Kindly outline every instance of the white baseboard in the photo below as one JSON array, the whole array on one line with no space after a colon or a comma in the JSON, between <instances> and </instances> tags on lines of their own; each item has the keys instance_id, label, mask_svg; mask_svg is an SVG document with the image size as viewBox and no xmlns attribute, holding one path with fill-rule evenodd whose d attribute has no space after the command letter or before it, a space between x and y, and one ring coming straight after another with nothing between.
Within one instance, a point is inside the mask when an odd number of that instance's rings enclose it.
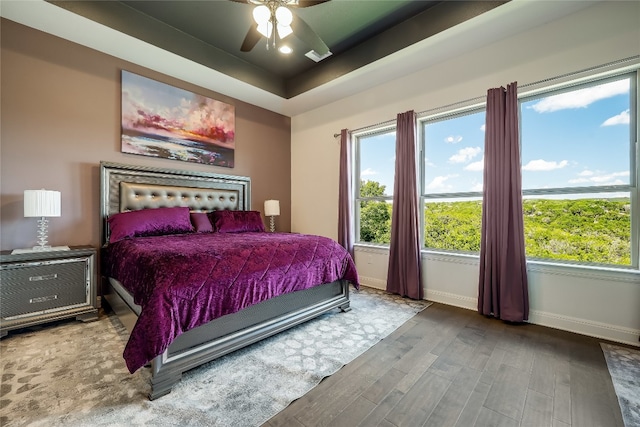
<instances>
[{"instance_id":1,"label":"white baseboard","mask_svg":"<svg viewBox=\"0 0 640 427\"><path fill-rule=\"evenodd\" d=\"M640 335L640 330L632 329L573 317L554 314L537 310L530 310L529 317L529 323L580 334L597 338L626 344L634 346L640 346L638 339ZM425 300L471 310L477 310L477 298L450 293L425 289ZM384 290L386 287L386 282L378 279L366 277L360 277L361 283L366 286Z\"/></svg>"},{"instance_id":2,"label":"white baseboard","mask_svg":"<svg viewBox=\"0 0 640 427\"><path fill-rule=\"evenodd\" d=\"M439 291L435 291L427 289L425 293L425 299L431 301L436 302L467 309L472 310L477 310L477 299L456 294Z\"/></svg>"},{"instance_id":3,"label":"white baseboard","mask_svg":"<svg viewBox=\"0 0 640 427\"><path fill-rule=\"evenodd\" d=\"M529 315L529 323L540 325L598 338L626 344L634 346L640 346L638 339L640 335L640 330L632 329L593 321L534 310L530 310Z\"/></svg>"},{"instance_id":4,"label":"white baseboard","mask_svg":"<svg viewBox=\"0 0 640 427\"><path fill-rule=\"evenodd\" d=\"M363 276L359 276L360 283L365 286L381 290L386 290L386 280L382 280L374 278Z\"/></svg>"}]
</instances>

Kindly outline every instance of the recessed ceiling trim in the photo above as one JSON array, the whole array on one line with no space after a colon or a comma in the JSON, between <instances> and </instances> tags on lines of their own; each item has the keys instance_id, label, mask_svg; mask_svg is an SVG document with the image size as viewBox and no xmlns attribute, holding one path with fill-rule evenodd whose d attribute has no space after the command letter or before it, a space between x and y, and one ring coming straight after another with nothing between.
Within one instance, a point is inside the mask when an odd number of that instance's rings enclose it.
<instances>
[{"instance_id":1,"label":"recessed ceiling trim","mask_svg":"<svg viewBox=\"0 0 640 427\"><path fill-rule=\"evenodd\" d=\"M0 10L0 16L15 22L121 59L162 73L263 108L282 114L285 101L282 97L190 60L118 31L42 0L18 1L3 1Z\"/></svg>"},{"instance_id":2,"label":"recessed ceiling trim","mask_svg":"<svg viewBox=\"0 0 640 427\"><path fill-rule=\"evenodd\" d=\"M349 73L341 74L334 79L292 98L287 99L130 36L48 3L43 0L19 1L3 0L0 13L2 17L141 66L245 102L291 117L298 115L410 74L469 51L560 18L591 6L599 2L546 2L526 0L515 0L439 33Z\"/></svg>"},{"instance_id":3,"label":"recessed ceiling trim","mask_svg":"<svg viewBox=\"0 0 640 427\"><path fill-rule=\"evenodd\" d=\"M153 16L157 16L149 8L138 10L133 2L84 0L47 0L48 2L129 35L179 55L285 98L291 98L406 47L499 6L511 0L491 1L455 1L451 2L437 1L427 2L428 8L406 20L344 52L336 54L320 66L315 66L302 73L286 78L277 75L241 59L242 53L227 52L186 33L187 29L180 26L182 21L174 21L175 28ZM297 36L315 34L305 21L293 14L295 25L308 27L308 31L302 31ZM230 15L225 19L238 19L238 15ZM187 1L181 10L191 7ZM157 6L172 4L159 1ZM213 13L215 2L208 9ZM251 8L236 9L249 12ZM330 2L317 7L330 6ZM277 62L283 58L274 57Z\"/></svg>"},{"instance_id":4,"label":"recessed ceiling trim","mask_svg":"<svg viewBox=\"0 0 640 427\"><path fill-rule=\"evenodd\" d=\"M373 37L344 53L335 55L330 61L324 62L305 72L286 80L286 92L289 98L302 94L316 87L323 85L340 76L350 73L429 38L492 10L509 2L509 0L502 1L463 1L441 2L426 10L378 35Z\"/></svg>"},{"instance_id":5,"label":"recessed ceiling trim","mask_svg":"<svg viewBox=\"0 0 640 427\"><path fill-rule=\"evenodd\" d=\"M254 65L150 17L118 1L106 1L48 0L47 2L133 37L193 61L282 97L286 97L285 84L284 79L268 71Z\"/></svg>"}]
</instances>

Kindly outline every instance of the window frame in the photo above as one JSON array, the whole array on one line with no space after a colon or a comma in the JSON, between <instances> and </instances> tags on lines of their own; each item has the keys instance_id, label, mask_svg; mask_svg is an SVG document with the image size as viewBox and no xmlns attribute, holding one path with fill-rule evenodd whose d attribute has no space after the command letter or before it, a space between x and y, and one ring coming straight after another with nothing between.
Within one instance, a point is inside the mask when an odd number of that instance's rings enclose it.
<instances>
[{"instance_id":1,"label":"window frame","mask_svg":"<svg viewBox=\"0 0 640 427\"><path fill-rule=\"evenodd\" d=\"M451 110L425 116L417 118L417 136L420 142L419 147L419 156L420 160L419 169L419 201L421 208L419 221L420 231L420 245L421 249L429 252L436 252L456 254L473 255L479 255L479 251L470 251L450 249L430 248L425 246L425 209L427 200L452 199L479 199L481 202L483 198L483 191L460 192L444 193L426 193L425 170L426 140L424 131L429 122L438 122L468 115L484 112L486 113L486 102L482 103L476 103Z\"/></svg>"},{"instance_id":2,"label":"window frame","mask_svg":"<svg viewBox=\"0 0 640 427\"><path fill-rule=\"evenodd\" d=\"M630 176L628 185L586 186L528 189L522 191L522 197L531 196L625 192L630 193L631 209L631 266L563 260L527 256L527 261L537 265L574 267L602 271L629 271L635 275L640 269L640 169L640 128L638 117L640 110L640 65L634 65L602 73L568 79L566 74L562 83L552 84L553 79L534 85L526 85L519 90L518 103L520 109L523 102L585 87L600 84L626 76L630 76L630 115L632 119L630 126ZM483 192L425 193L425 153L424 122L440 120L482 111L486 112L486 102L482 96L468 101L434 109L418 114L416 135L419 140L418 164L418 178L419 202L422 207L419 215L420 233L420 246L423 253L468 257L477 257L480 252L431 248L425 247L424 224L425 219L424 208L428 200L449 199L483 199ZM396 131L395 121L390 121L374 126L370 126L352 134L353 159L352 166L354 183L353 193L355 244L361 246L389 247L389 244L360 241L360 202L365 201L383 201L393 203L393 195L381 197L360 197L361 172L360 155L361 139L367 137ZM522 132L519 132L519 149L522 150ZM519 113L520 129L522 129L522 115ZM523 88L533 88L527 92Z\"/></svg>"},{"instance_id":3,"label":"window frame","mask_svg":"<svg viewBox=\"0 0 640 427\"><path fill-rule=\"evenodd\" d=\"M352 134L352 139L354 148L354 152L353 171L354 169L353 201L355 244L362 245L372 245L376 246L389 247L390 244L374 242L366 242L360 240L361 232L361 202L368 201L381 201L393 204L393 195L376 197L360 197L362 179L361 174L361 143L363 138L379 136L390 133L396 132L396 126L395 122L391 124L381 125L370 128L364 131ZM393 168L395 178L395 163Z\"/></svg>"},{"instance_id":4,"label":"window frame","mask_svg":"<svg viewBox=\"0 0 640 427\"><path fill-rule=\"evenodd\" d=\"M521 190L523 200L529 196L550 196L598 194L622 192L628 192L630 196L631 212L630 258L632 263L628 266L582 261L559 260L552 258L547 258L527 256L527 260L549 263L628 269L638 270L640 261L640 215L634 213L640 210L638 184L638 166L640 162L638 158L638 143L639 137L638 114L640 110L638 91L640 84L640 69L621 71L568 82L563 84L523 93L518 95L518 108L521 113L524 103L547 97L628 78L630 82L630 114L631 120L629 133L629 183L618 185L600 185L526 189ZM522 135L522 114L519 113L519 148L521 155L523 146Z\"/></svg>"}]
</instances>

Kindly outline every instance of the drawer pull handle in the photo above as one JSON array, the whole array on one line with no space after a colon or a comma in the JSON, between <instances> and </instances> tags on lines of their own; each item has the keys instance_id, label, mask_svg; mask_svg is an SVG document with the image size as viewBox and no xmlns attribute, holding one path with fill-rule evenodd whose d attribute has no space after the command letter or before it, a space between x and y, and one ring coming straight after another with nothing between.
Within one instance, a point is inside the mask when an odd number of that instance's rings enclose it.
<instances>
[{"instance_id":1,"label":"drawer pull handle","mask_svg":"<svg viewBox=\"0 0 640 427\"><path fill-rule=\"evenodd\" d=\"M56 300L58 296L56 295L51 295L49 296L48 296L32 298L28 301L31 303L38 303L45 302L53 300Z\"/></svg>"},{"instance_id":2,"label":"drawer pull handle","mask_svg":"<svg viewBox=\"0 0 640 427\"><path fill-rule=\"evenodd\" d=\"M29 277L29 281L39 281L55 279L57 278L57 274L47 274L49 275L33 276Z\"/></svg>"}]
</instances>

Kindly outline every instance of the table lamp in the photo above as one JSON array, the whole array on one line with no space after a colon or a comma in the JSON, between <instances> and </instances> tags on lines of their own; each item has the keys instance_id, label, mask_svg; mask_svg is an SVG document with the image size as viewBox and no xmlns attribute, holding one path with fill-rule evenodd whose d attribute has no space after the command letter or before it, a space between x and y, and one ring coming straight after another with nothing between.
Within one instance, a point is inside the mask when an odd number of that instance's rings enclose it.
<instances>
[{"instance_id":1,"label":"table lamp","mask_svg":"<svg viewBox=\"0 0 640 427\"><path fill-rule=\"evenodd\" d=\"M33 250L48 250L52 247L48 245L48 217L61 217L61 193L58 191L53 191L42 189L40 190L24 190L24 217L38 217L37 241L38 245L33 247Z\"/></svg>"},{"instance_id":2,"label":"table lamp","mask_svg":"<svg viewBox=\"0 0 640 427\"><path fill-rule=\"evenodd\" d=\"M275 233L275 216L280 216L280 208L278 200L266 200L264 203L264 210L265 216L270 216L270 231Z\"/></svg>"}]
</instances>

